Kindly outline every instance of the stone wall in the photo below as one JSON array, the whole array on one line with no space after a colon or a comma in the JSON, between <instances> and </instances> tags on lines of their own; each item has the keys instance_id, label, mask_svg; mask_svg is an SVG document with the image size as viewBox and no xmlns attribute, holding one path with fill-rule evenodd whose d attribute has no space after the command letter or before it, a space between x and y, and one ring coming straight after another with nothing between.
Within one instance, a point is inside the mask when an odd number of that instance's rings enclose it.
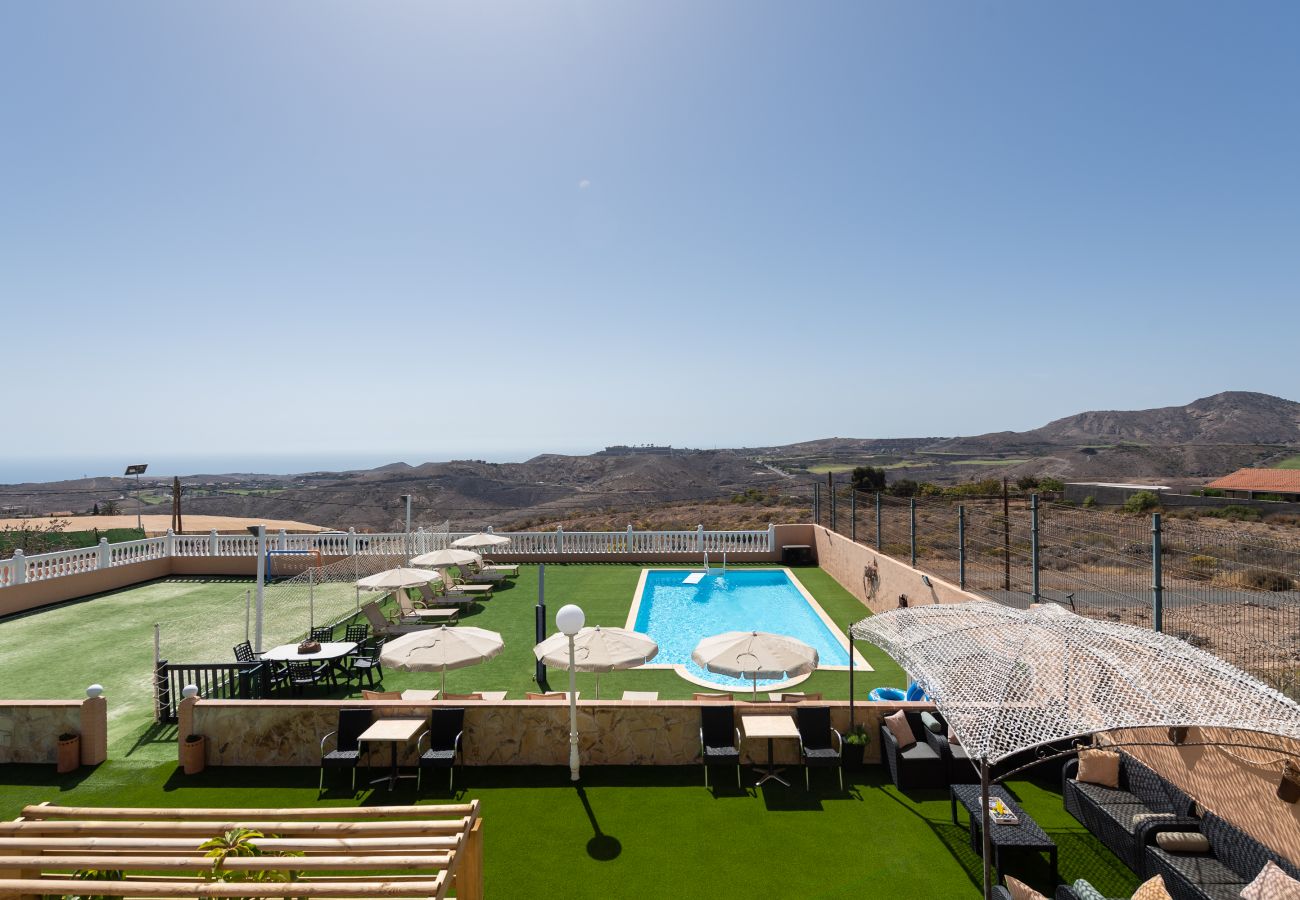
<instances>
[{"instance_id":1,"label":"stone wall","mask_svg":"<svg viewBox=\"0 0 1300 900\"><path fill-rule=\"evenodd\" d=\"M910 606L957 603L980 599L975 595L962 591L958 587L821 526L809 526L813 532L819 566L875 613L899 608L899 597L905 595ZM929 586L923 579L923 575L929 578Z\"/></svg>"},{"instance_id":2,"label":"stone wall","mask_svg":"<svg viewBox=\"0 0 1300 900\"><path fill-rule=\"evenodd\" d=\"M59 736L68 733L81 735L81 760L83 765L96 765L106 758L107 734L107 707L104 697L91 700L0 700L0 763L55 764Z\"/></svg>"},{"instance_id":3,"label":"stone wall","mask_svg":"<svg viewBox=\"0 0 1300 900\"><path fill-rule=\"evenodd\" d=\"M163 558L63 576L0 588L0 618L48 605L82 598L170 575L172 571L169 559Z\"/></svg>"},{"instance_id":4,"label":"stone wall","mask_svg":"<svg viewBox=\"0 0 1300 900\"><path fill-rule=\"evenodd\" d=\"M335 728L340 708L369 707L379 716L427 718L432 706L462 706L467 710L463 746L467 765L568 765L569 709L564 702L530 701L421 703L395 700L366 702L197 700L190 711L182 710L181 740L189 733L204 734L207 739L207 764L219 766L318 766L321 738ZM699 765L700 701L579 701L578 722L582 763L589 765ZM858 703L855 708L856 721L865 723L872 738L865 759L879 763L878 730L880 717L901 707L929 709L929 704L888 704ZM792 714L794 704L737 702L736 717L755 714ZM849 703L835 700L821 705L832 707L832 724L843 732L849 729ZM797 742L781 739L775 743L776 760L788 763L797 761ZM766 742L745 741L746 763L766 758ZM414 764L413 745L398 755L405 765ZM383 766L388 754L386 746L374 762Z\"/></svg>"}]
</instances>

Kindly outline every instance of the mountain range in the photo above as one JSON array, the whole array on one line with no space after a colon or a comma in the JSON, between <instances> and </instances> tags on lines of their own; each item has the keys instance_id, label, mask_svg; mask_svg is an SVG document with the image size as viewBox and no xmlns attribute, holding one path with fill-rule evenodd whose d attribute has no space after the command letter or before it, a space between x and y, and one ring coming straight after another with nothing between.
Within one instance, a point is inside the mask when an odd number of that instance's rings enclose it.
<instances>
[{"instance_id":1,"label":"mountain range","mask_svg":"<svg viewBox=\"0 0 1300 900\"><path fill-rule=\"evenodd\" d=\"M449 520L456 527L548 525L599 514L611 521L633 521L641 511L670 504L703 504L758 492L802 503L811 480L866 464L886 468L889 477L948 483L975 479L1049 475L1065 480L1157 480L1177 486L1191 486L1246 465L1275 465L1300 456L1300 403L1260 393L1225 392L1180 406L1134 411L1089 411L1062 418L1026 432L996 432L973 436L898 439L828 438L785 445L718 450L638 451L573 456L545 454L520 463L456 461L412 465L396 463L369 470L293 474L194 475L183 477L185 509L191 513L293 519L340 527L395 528L404 518L403 494L412 494L416 524L434 525ZM33 513L84 512L94 503L129 496L121 506L132 509L135 495L125 480L105 478L5 487L6 504ZM171 479L144 483L144 502L166 512Z\"/></svg>"}]
</instances>

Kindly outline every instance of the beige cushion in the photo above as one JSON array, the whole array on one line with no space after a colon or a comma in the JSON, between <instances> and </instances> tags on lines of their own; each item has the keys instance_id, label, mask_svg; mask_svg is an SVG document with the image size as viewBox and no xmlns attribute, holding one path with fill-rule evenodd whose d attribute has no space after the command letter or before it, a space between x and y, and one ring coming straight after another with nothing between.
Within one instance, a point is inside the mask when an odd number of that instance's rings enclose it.
<instances>
[{"instance_id":1,"label":"beige cushion","mask_svg":"<svg viewBox=\"0 0 1300 900\"><path fill-rule=\"evenodd\" d=\"M1150 821L1164 819L1174 818L1174 813L1154 813L1149 812L1136 814L1131 817L1131 830L1135 831L1142 825Z\"/></svg>"},{"instance_id":2,"label":"beige cushion","mask_svg":"<svg viewBox=\"0 0 1300 900\"><path fill-rule=\"evenodd\" d=\"M1118 789L1120 754L1115 751L1093 750L1083 750L1078 754L1079 762L1077 780Z\"/></svg>"},{"instance_id":3,"label":"beige cushion","mask_svg":"<svg viewBox=\"0 0 1300 900\"><path fill-rule=\"evenodd\" d=\"M1164 884L1162 876L1157 875L1141 885L1133 895L1132 900L1173 900Z\"/></svg>"},{"instance_id":4,"label":"beige cushion","mask_svg":"<svg viewBox=\"0 0 1300 900\"><path fill-rule=\"evenodd\" d=\"M916 739L914 734L903 710L899 710L895 713L885 717L884 722L896 740L900 749L906 749L916 744Z\"/></svg>"},{"instance_id":5,"label":"beige cushion","mask_svg":"<svg viewBox=\"0 0 1300 900\"><path fill-rule=\"evenodd\" d=\"M1300 900L1300 882L1291 877L1273 862L1268 861L1257 877L1241 892L1240 896L1246 900Z\"/></svg>"},{"instance_id":6,"label":"beige cushion","mask_svg":"<svg viewBox=\"0 0 1300 900\"><path fill-rule=\"evenodd\" d=\"M1005 876L1005 885L1012 900L1050 900L1043 894L1033 889L1016 879L1010 876Z\"/></svg>"},{"instance_id":7,"label":"beige cushion","mask_svg":"<svg viewBox=\"0 0 1300 900\"><path fill-rule=\"evenodd\" d=\"M1209 841L1201 834L1196 832L1161 832L1156 835L1157 845L1164 850L1176 853L1207 853L1210 849Z\"/></svg>"},{"instance_id":8,"label":"beige cushion","mask_svg":"<svg viewBox=\"0 0 1300 900\"><path fill-rule=\"evenodd\" d=\"M362 690L364 700L377 700L402 699L401 691L384 691Z\"/></svg>"},{"instance_id":9,"label":"beige cushion","mask_svg":"<svg viewBox=\"0 0 1300 900\"><path fill-rule=\"evenodd\" d=\"M960 745L961 742L953 730L949 728L947 738L950 744L955 745Z\"/></svg>"}]
</instances>

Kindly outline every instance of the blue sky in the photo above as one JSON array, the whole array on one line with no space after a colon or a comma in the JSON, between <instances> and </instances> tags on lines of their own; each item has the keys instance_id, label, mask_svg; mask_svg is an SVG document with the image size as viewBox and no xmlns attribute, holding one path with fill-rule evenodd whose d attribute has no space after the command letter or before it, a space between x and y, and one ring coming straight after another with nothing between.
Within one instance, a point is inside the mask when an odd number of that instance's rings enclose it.
<instances>
[{"instance_id":1,"label":"blue sky","mask_svg":"<svg viewBox=\"0 0 1300 900\"><path fill-rule=\"evenodd\" d=\"M945 435L1028 428L1083 409L1167 406L1231 388L1300 397L1295 354L1300 276L1300 8L1291 3L654 3L9 3L0 8L0 286L9 472L23 460L67 459L74 470L125 457L359 460L489 458L644 441L703 447L775 443L829 436Z\"/></svg>"}]
</instances>

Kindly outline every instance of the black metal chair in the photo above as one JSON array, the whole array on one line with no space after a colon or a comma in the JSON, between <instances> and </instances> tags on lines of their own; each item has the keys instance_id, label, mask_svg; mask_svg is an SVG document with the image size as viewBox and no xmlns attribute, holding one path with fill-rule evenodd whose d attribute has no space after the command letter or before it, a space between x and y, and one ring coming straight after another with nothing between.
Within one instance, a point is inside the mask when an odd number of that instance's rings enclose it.
<instances>
[{"instance_id":1,"label":"black metal chair","mask_svg":"<svg viewBox=\"0 0 1300 900\"><path fill-rule=\"evenodd\" d=\"M234 646L233 651L236 661L241 662L255 662L257 658L253 650L250 642L246 640Z\"/></svg>"},{"instance_id":2,"label":"black metal chair","mask_svg":"<svg viewBox=\"0 0 1300 900\"><path fill-rule=\"evenodd\" d=\"M288 670L285 664L272 661L266 661L262 664L268 668L270 682L272 687L277 687L288 679ZM258 658L249 641L244 641L232 648L237 662L259 662Z\"/></svg>"},{"instance_id":3,"label":"black metal chair","mask_svg":"<svg viewBox=\"0 0 1300 900\"><path fill-rule=\"evenodd\" d=\"M309 637L310 640L324 643L333 641L333 626L322 626L320 627L315 627L310 630Z\"/></svg>"},{"instance_id":4,"label":"black metal chair","mask_svg":"<svg viewBox=\"0 0 1300 900\"><path fill-rule=\"evenodd\" d=\"M301 695L304 687L310 685L315 686L328 679L332 682L332 672L328 663L315 663L308 661L290 661L287 665L287 677L288 685L296 695Z\"/></svg>"},{"instance_id":5,"label":"black metal chair","mask_svg":"<svg viewBox=\"0 0 1300 900\"><path fill-rule=\"evenodd\" d=\"M425 768L449 768L449 790L454 790L454 773L457 756L463 766L463 752L462 743L465 708L436 708L431 711L430 727L417 738L417 752L427 739L429 747L419 754L417 777L417 792L420 786L422 773Z\"/></svg>"},{"instance_id":6,"label":"black metal chair","mask_svg":"<svg viewBox=\"0 0 1300 900\"><path fill-rule=\"evenodd\" d=\"M843 737L831 724L830 708L822 706L808 707L801 706L796 708L796 722L800 737L800 753L805 772L805 788L810 788L809 767L835 767L839 774L840 789L843 790Z\"/></svg>"},{"instance_id":7,"label":"black metal chair","mask_svg":"<svg viewBox=\"0 0 1300 900\"><path fill-rule=\"evenodd\" d=\"M742 787L740 767L740 733L735 724L734 707L729 705L705 705L700 708L701 718L700 736L702 764L704 768L705 786L709 786L708 769L710 765L735 765L736 769L738 787Z\"/></svg>"},{"instance_id":8,"label":"black metal chair","mask_svg":"<svg viewBox=\"0 0 1300 900\"><path fill-rule=\"evenodd\" d=\"M383 674L380 656L386 639L381 637L374 640L373 644L363 649L359 647L357 654L350 658L349 678L355 678L359 687L361 678L364 674L368 687L373 687L375 682L375 673L378 672L378 680L382 684Z\"/></svg>"},{"instance_id":9,"label":"black metal chair","mask_svg":"<svg viewBox=\"0 0 1300 900\"><path fill-rule=\"evenodd\" d=\"M359 763L362 750L358 738L372 723L373 719L372 711L367 709L346 708L339 711L337 729L328 733L321 739L321 769L318 790L323 790L324 771L328 768L342 769L348 768L352 769L352 790L356 790L356 769ZM331 736L335 737L334 749L327 753L325 749L326 743Z\"/></svg>"}]
</instances>

